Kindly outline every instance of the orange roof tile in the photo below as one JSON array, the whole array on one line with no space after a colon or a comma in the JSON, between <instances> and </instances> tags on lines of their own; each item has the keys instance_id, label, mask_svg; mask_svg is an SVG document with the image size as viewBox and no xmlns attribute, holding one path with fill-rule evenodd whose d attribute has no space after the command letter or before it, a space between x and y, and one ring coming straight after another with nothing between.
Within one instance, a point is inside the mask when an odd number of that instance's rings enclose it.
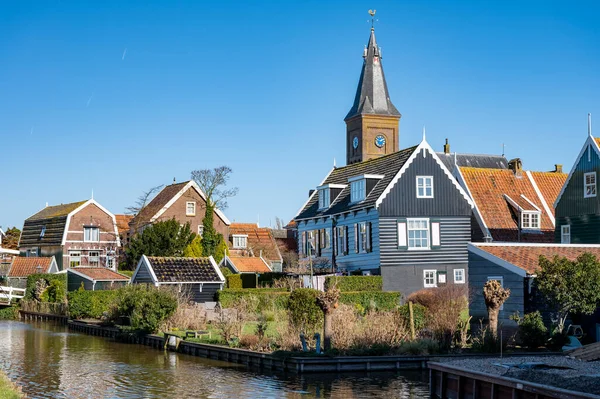
<instances>
[{"instance_id":1,"label":"orange roof tile","mask_svg":"<svg viewBox=\"0 0 600 399\"><path fill-rule=\"evenodd\" d=\"M94 280L129 280L130 278L126 276L113 271L110 269L102 267L77 267L69 269L85 275Z\"/></svg>"},{"instance_id":2,"label":"orange roof tile","mask_svg":"<svg viewBox=\"0 0 600 399\"><path fill-rule=\"evenodd\" d=\"M271 272L271 270L263 260L259 257L232 257L228 256L229 261L233 264L239 273L243 273L247 272L254 273L262 273Z\"/></svg>"},{"instance_id":3,"label":"orange roof tile","mask_svg":"<svg viewBox=\"0 0 600 399\"><path fill-rule=\"evenodd\" d=\"M518 218L505 196L506 195L518 203L524 202L531 208L530 204L523 200L522 195L534 204L541 210L541 234L522 234L521 240L532 242L554 242L554 226L549 216L546 212L530 180L525 173L518 177L511 169L498 169L461 167L460 170L467 186L480 213L491 234L494 241L518 241Z\"/></svg>"},{"instance_id":4,"label":"orange roof tile","mask_svg":"<svg viewBox=\"0 0 600 399\"><path fill-rule=\"evenodd\" d=\"M553 217L555 211L554 204L567 179L568 175L569 174L553 172L530 172L534 180L552 213Z\"/></svg>"},{"instance_id":5,"label":"orange roof tile","mask_svg":"<svg viewBox=\"0 0 600 399\"><path fill-rule=\"evenodd\" d=\"M543 256L550 259L557 255L568 259L573 260L584 253L590 253L600 259L600 246L566 245L490 245L478 244L477 248L508 262L524 270L529 274L535 274L539 264L539 257Z\"/></svg>"},{"instance_id":6,"label":"orange roof tile","mask_svg":"<svg viewBox=\"0 0 600 399\"><path fill-rule=\"evenodd\" d=\"M600 147L600 138L597 137L593 139L595 140L595 141L598 146Z\"/></svg>"},{"instance_id":7,"label":"orange roof tile","mask_svg":"<svg viewBox=\"0 0 600 399\"><path fill-rule=\"evenodd\" d=\"M253 255L258 257L262 254L263 258L268 261L281 261L281 257L278 246L272 234L271 229L267 228L260 228L256 223L232 223L230 226L230 235L248 235L248 249L253 251ZM229 245L232 246L232 238L230 237Z\"/></svg>"},{"instance_id":8,"label":"orange roof tile","mask_svg":"<svg viewBox=\"0 0 600 399\"><path fill-rule=\"evenodd\" d=\"M133 215L116 214L115 216L118 230L119 234L121 234L130 230L129 222L133 219Z\"/></svg>"},{"instance_id":9,"label":"orange roof tile","mask_svg":"<svg viewBox=\"0 0 600 399\"><path fill-rule=\"evenodd\" d=\"M32 274L41 273L47 273L50 268L52 263L53 257L15 257L13 260L12 265L8 274L8 277L26 277Z\"/></svg>"}]
</instances>

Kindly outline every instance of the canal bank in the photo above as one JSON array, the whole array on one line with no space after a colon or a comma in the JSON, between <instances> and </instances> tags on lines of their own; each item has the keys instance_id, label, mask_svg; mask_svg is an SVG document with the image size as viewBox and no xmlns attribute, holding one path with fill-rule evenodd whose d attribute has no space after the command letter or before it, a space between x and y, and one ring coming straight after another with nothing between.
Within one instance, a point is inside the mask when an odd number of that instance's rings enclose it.
<instances>
[{"instance_id":1,"label":"canal bank","mask_svg":"<svg viewBox=\"0 0 600 399\"><path fill-rule=\"evenodd\" d=\"M20 389L7 377L5 373L0 372L0 399L18 399L22 398L22 395Z\"/></svg>"}]
</instances>

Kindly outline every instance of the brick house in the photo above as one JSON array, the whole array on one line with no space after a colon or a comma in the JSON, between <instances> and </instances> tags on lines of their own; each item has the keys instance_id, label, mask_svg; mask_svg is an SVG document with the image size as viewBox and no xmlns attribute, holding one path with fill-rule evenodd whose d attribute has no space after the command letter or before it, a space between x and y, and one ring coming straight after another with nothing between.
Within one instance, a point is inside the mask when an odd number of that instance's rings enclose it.
<instances>
[{"instance_id":1,"label":"brick house","mask_svg":"<svg viewBox=\"0 0 600 399\"><path fill-rule=\"evenodd\" d=\"M164 187L129 223L131 236L158 221L164 221L172 219L176 220L181 224L190 223L191 230L201 236L203 232L203 219L205 215L206 205L206 196L194 181L186 181L188 182L176 183ZM226 240L229 235L229 230L230 222L227 218L219 209L214 209L214 227L218 233L222 234Z\"/></svg>"},{"instance_id":2,"label":"brick house","mask_svg":"<svg viewBox=\"0 0 600 399\"><path fill-rule=\"evenodd\" d=\"M21 256L34 257L48 257L55 256L59 270L64 270L70 267L87 266L105 267L116 269L116 257L120 244L115 216L93 199L83 201L46 207L32 216L25 220L19 244Z\"/></svg>"},{"instance_id":3,"label":"brick house","mask_svg":"<svg viewBox=\"0 0 600 399\"><path fill-rule=\"evenodd\" d=\"M281 271L283 260L272 230L269 228L261 228L255 223L232 223L230 227L230 235L228 243L231 257L255 257L258 259L262 258L268 265L271 270L276 271Z\"/></svg>"}]
</instances>

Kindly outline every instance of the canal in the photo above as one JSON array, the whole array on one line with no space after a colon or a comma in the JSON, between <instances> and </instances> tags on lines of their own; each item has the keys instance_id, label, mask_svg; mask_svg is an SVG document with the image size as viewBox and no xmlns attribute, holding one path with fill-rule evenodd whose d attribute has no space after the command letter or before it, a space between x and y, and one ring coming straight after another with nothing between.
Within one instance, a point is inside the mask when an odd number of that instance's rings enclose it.
<instances>
[{"instance_id":1,"label":"canal","mask_svg":"<svg viewBox=\"0 0 600 399\"><path fill-rule=\"evenodd\" d=\"M25 323L13 321L0 321L0 368L32 398L262 398L408 398L413 399L428 398L427 374L423 372L342 374L336 375L325 374L300 376L251 372L239 365L162 351L142 346L118 343L102 338L71 332L64 326L48 323Z\"/></svg>"}]
</instances>

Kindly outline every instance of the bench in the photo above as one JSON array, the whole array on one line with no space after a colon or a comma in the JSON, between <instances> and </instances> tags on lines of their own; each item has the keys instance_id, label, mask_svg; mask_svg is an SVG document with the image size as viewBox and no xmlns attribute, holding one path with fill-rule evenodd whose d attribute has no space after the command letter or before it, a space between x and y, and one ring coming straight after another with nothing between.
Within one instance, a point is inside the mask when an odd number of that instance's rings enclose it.
<instances>
[{"instance_id":1,"label":"bench","mask_svg":"<svg viewBox=\"0 0 600 399\"><path fill-rule=\"evenodd\" d=\"M185 338L183 339L192 338L198 338L204 335L208 335L209 339L211 338L211 334L210 331L199 330L197 331L186 331L185 334Z\"/></svg>"}]
</instances>

